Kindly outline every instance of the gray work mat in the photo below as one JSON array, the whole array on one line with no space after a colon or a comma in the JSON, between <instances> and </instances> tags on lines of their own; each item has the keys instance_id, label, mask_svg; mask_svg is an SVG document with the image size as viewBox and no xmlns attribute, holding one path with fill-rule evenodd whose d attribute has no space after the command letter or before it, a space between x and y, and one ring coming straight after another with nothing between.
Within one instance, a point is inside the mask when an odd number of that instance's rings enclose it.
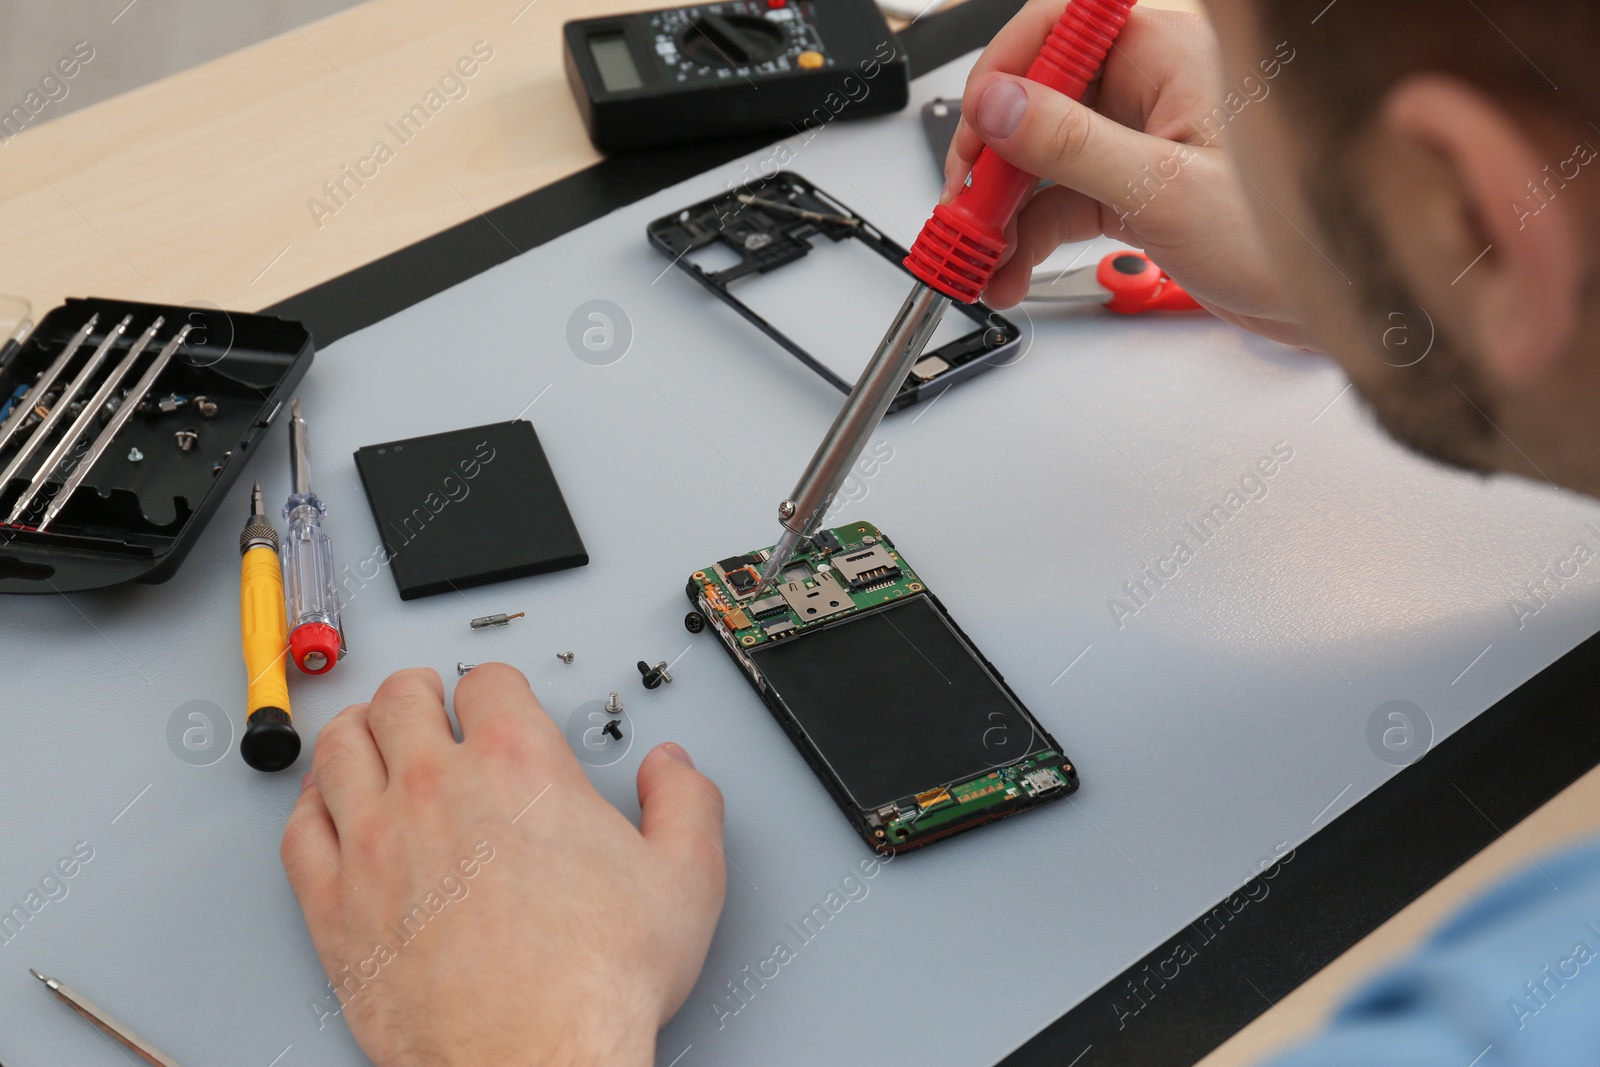
<instances>
[{"instance_id":1,"label":"gray work mat","mask_svg":"<svg viewBox=\"0 0 1600 1067\"><path fill-rule=\"evenodd\" d=\"M634 724L630 751L591 777L622 810L637 814L632 775L651 744L679 740L728 797L729 900L702 979L658 1046L662 1065L990 1064L1250 878L1264 859L1305 840L1398 771L1382 742L1389 701L1411 701L1413 725L1438 741L1558 658L1594 630L1600 565L1585 564L1537 605L1524 588L1600 537L1600 509L1545 487L1448 473L1406 454L1374 430L1335 367L1205 318L1034 313L1024 358L887 419L876 439L881 461L840 517L879 523L1082 769L1079 796L861 874L865 848L712 639L682 630L684 579L696 566L773 540L775 511L842 398L646 245L645 223L781 161L909 243L939 191L915 110L931 96L958 94L969 59L918 80L911 109L880 120L831 126L639 202L333 345L319 355L302 393L339 560L348 567L350 658L328 677L291 680L305 737L399 666L432 664L453 684L455 662L504 659L525 670L559 722L616 688ZM0 909L24 908L0 942L0 1052L8 1063L119 1064L120 1056L26 975L28 965L66 978L185 1064L295 1065L363 1062L333 1004L276 857L307 755L291 774L259 776L203 729L207 709L238 723L245 690L237 645L237 532L247 508L248 476L176 578L165 586L0 602L7 745L0 749ZM373 557L378 541L350 456L360 445L521 416L535 423L593 559L588 568L404 604ZM623 309L630 337L623 357L602 367L573 355L568 324L595 299ZM839 326L874 337L894 306L850 310L824 278L804 283L818 316L871 316ZM287 493L286 437L280 426L250 470L277 501ZM632 664L674 658L674 684L646 693ZM522 609L529 616L500 631L469 632L469 617ZM46 876L77 847L93 856L60 882ZM1514 597L1540 607L1518 619Z\"/></svg>"}]
</instances>

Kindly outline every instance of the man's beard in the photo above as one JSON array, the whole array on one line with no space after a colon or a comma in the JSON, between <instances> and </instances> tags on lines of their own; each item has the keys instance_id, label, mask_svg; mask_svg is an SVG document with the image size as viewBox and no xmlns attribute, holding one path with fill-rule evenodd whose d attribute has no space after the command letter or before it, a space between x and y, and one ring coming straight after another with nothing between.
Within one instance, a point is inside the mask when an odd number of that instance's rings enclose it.
<instances>
[{"instance_id":1,"label":"man's beard","mask_svg":"<svg viewBox=\"0 0 1600 1067\"><path fill-rule=\"evenodd\" d=\"M1396 270L1370 216L1355 195L1342 164L1350 146L1335 152L1330 144L1320 169L1308 179L1309 198L1319 225L1355 284L1364 342L1363 367L1351 378L1381 426L1400 443L1427 457L1461 469L1483 473L1496 469L1494 441L1497 437L1492 403L1484 392L1477 369L1465 358L1435 318L1420 306Z\"/></svg>"}]
</instances>

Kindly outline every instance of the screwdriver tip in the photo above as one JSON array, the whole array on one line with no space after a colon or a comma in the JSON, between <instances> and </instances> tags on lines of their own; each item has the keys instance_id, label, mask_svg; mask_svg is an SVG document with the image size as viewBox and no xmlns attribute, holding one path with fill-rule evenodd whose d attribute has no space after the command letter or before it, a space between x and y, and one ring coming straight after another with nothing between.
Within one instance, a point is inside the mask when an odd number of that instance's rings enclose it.
<instances>
[{"instance_id":1,"label":"screwdriver tip","mask_svg":"<svg viewBox=\"0 0 1600 1067\"><path fill-rule=\"evenodd\" d=\"M760 599L776 582L776 573L766 573L761 575L755 588L750 595L751 600Z\"/></svg>"},{"instance_id":2,"label":"screwdriver tip","mask_svg":"<svg viewBox=\"0 0 1600 1067\"><path fill-rule=\"evenodd\" d=\"M32 975L42 982L47 984L49 983L49 979L37 970L31 967L27 969Z\"/></svg>"}]
</instances>

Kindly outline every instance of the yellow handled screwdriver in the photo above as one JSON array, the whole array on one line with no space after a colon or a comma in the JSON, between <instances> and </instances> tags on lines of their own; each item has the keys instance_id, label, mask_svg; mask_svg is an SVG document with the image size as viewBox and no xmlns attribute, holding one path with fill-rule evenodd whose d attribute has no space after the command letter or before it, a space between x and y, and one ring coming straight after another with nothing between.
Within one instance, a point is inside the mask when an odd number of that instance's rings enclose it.
<instances>
[{"instance_id":1,"label":"yellow handled screwdriver","mask_svg":"<svg viewBox=\"0 0 1600 1067\"><path fill-rule=\"evenodd\" d=\"M252 491L252 511L240 537L241 565L241 628L243 653L247 677L247 726L239 748L246 763L254 769L269 772L288 768L298 756L302 743L292 723L287 686L288 629L278 534L266 518L261 487L255 482Z\"/></svg>"}]
</instances>

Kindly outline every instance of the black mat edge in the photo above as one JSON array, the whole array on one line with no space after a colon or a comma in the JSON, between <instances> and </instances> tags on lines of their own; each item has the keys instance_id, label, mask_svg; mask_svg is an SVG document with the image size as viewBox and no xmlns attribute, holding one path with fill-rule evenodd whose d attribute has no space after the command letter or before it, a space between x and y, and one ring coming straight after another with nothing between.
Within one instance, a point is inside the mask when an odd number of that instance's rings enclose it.
<instances>
[{"instance_id":1,"label":"black mat edge","mask_svg":"<svg viewBox=\"0 0 1600 1067\"><path fill-rule=\"evenodd\" d=\"M1004 1067L1189 1064L1202 1057L1546 801L1600 762L1600 684L1600 636L1579 646L1317 833L1276 870L1267 895L1243 908L1168 981L1150 978L1182 937L1201 942L1202 935L1186 927L1005 1058ZM263 310L305 322L322 347L645 196L764 147L770 138L754 138L608 159ZM955 59L988 40L1021 5L1020 0L970 0L949 11L923 18L900 34L916 76ZM1155 991L1132 1016L1129 981Z\"/></svg>"},{"instance_id":2,"label":"black mat edge","mask_svg":"<svg viewBox=\"0 0 1600 1067\"><path fill-rule=\"evenodd\" d=\"M1181 930L1002 1061L1005 1067L1068 1064L1081 1055L1078 1067L1125 1064L1153 1067L1194 1063L1342 953L1600 762L1600 634L1585 641L1322 828L1248 893L1235 896L1229 920ZM1184 953L1175 946L1183 940L1194 957L1176 965Z\"/></svg>"}]
</instances>

